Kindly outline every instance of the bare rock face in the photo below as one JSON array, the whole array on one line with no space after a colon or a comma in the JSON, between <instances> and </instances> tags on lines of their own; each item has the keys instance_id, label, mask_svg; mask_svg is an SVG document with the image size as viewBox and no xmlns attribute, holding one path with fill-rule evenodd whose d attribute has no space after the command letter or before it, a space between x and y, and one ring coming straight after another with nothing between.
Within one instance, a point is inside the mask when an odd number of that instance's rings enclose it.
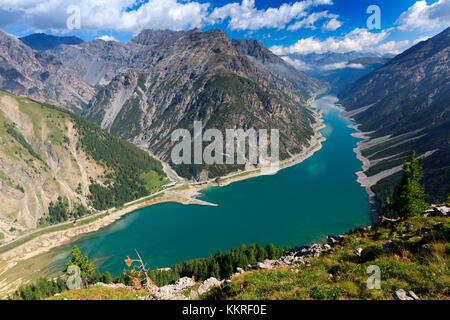
<instances>
[{"instance_id":1,"label":"bare rock face","mask_svg":"<svg viewBox=\"0 0 450 320\"><path fill-rule=\"evenodd\" d=\"M43 51L34 51L19 40L11 36L0 30L0 88L11 92L15 94L32 98L36 100L53 104L69 109L83 109L94 95L94 89L86 83L74 72L63 65L55 56Z\"/></svg>"}]
</instances>

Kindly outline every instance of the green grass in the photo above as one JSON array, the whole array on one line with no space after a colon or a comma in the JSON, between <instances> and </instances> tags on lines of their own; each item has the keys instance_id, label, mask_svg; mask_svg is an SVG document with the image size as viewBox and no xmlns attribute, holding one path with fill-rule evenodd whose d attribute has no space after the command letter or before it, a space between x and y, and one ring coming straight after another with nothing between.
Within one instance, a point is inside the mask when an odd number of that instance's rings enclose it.
<instances>
[{"instance_id":1,"label":"green grass","mask_svg":"<svg viewBox=\"0 0 450 320\"><path fill-rule=\"evenodd\" d=\"M249 272L235 278L233 282L222 289L218 288L200 297L204 299L260 300L265 299L313 299L322 300L345 299L393 299L393 294L397 289L412 290L422 299L448 299L450 295L450 261L449 257L450 247L448 240L450 233L450 224L446 218L432 218L416 217L396 225L392 228L380 228L373 231L358 233L346 236L342 247L335 248L332 253L323 255L318 258L306 258L310 265L302 265L297 268ZM369 275L365 272L370 265L377 265L381 271L381 290L369 290L366 283ZM434 224L440 222L444 224L423 237L412 237L418 229L425 227L431 228ZM386 251L381 250L383 244L390 239L395 239L393 245ZM429 252L423 256L419 252L422 244L427 244ZM362 247L364 251L361 257L355 256L354 251L355 247Z\"/></svg>"},{"instance_id":2,"label":"green grass","mask_svg":"<svg viewBox=\"0 0 450 320\"><path fill-rule=\"evenodd\" d=\"M154 171L150 171L148 172L142 173L140 177L145 184L146 190L150 193L161 190L162 186L170 182L167 178L162 176Z\"/></svg>"},{"instance_id":3,"label":"green grass","mask_svg":"<svg viewBox=\"0 0 450 320\"><path fill-rule=\"evenodd\" d=\"M100 286L94 286L87 289L65 291L58 295L47 299L48 300L109 300L139 300L139 297L144 297L149 294L144 291L135 291L128 288L112 288Z\"/></svg>"}]
</instances>

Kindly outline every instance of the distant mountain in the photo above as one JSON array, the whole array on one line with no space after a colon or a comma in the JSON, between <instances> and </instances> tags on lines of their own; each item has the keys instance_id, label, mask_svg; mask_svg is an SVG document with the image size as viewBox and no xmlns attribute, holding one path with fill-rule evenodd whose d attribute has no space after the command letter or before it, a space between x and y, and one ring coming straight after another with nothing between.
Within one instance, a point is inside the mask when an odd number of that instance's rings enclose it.
<instances>
[{"instance_id":1,"label":"distant mountain","mask_svg":"<svg viewBox=\"0 0 450 320\"><path fill-rule=\"evenodd\" d=\"M421 42L393 59L387 64L354 83L341 93L339 97L343 106L360 126L360 130L368 133L370 140L362 145L362 154L370 160L370 167L365 169L365 174L369 177L368 182L381 201L392 191L392 187L399 179L400 175L399 171L403 162L413 149L420 155L425 175L424 182L431 199L436 201L445 199L450 190L450 110L450 61L449 57L450 27L445 31L426 41Z\"/></svg>"},{"instance_id":2,"label":"distant mountain","mask_svg":"<svg viewBox=\"0 0 450 320\"><path fill-rule=\"evenodd\" d=\"M122 55L87 55L85 50L82 55L68 55L65 63L79 64L68 60L70 56L76 57L87 66L95 59L100 59L110 75L124 69L128 70L117 74L97 95L90 103L85 115L109 131L138 145L147 147L162 160L170 162L170 154L173 144L169 134L176 128L192 129L194 120L202 120L205 129L216 128L223 131L227 128L278 128L281 132L281 153L283 158L299 153L307 144L313 133L312 127L315 121L313 114L307 107L308 101L315 95L326 90L326 84L295 70L268 50L260 45L254 50L237 45L220 30L202 31L195 29L185 33L170 33L170 37L157 36L157 31L144 31L129 43L121 45L124 52L133 52L127 64L122 64ZM175 168L181 176L202 180L245 168L242 166L179 166ZM56 55L72 48L57 47ZM286 73L276 72L278 67L285 68ZM84 50L94 44L84 44Z\"/></svg>"},{"instance_id":3,"label":"distant mountain","mask_svg":"<svg viewBox=\"0 0 450 320\"><path fill-rule=\"evenodd\" d=\"M286 60L309 75L327 82L331 84L332 92L337 93L355 81L380 67L389 61L392 56L388 55L378 55L374 53L355 52L339 53L328 52L321 54L312 53L310 54L292 54L285 57Z\"/></svg>"},{"instance_id":4,"label":"distant mountain","mask_svg":"<svg viewBox=\"0 0 450 320\"><path fill-rule=\"evenodd\" d=\"M35 51L16 38L11 36L0 30L0 88L11 92L15 94L29 97L43 102L47 102L73 110L81 110L86 106L94 94L94 90L91 86L84 82L80 76L72 70L66 67L53 55L45 51Z\"/></svg>"},{"instance_id":5,"label":"distant mountain","mask_svg":"<svg viewBox=\"0 0 450 320\"><path fill-rule=\"evenodd\" d=\"M38 33L36 34L32 34L24 37L18 38L23 42L32 49L37 50L47 50L52 49L58 46L63 44L70 45L75 45L80 44L84 42L83 40L75 36L55 36L42 33Z\"/></svg>"},{"instance_id":6,"label":"distant mountain","mask_svg":"<svg viewBox=\"0 0 450 320\"><path fill-rule=\"evenodd\" d=\"M96 125L73 113L35 102L26 98L18 97L0 90L0 231L9 241L18 235L20 231L36 227L40 224L50 224L87 214L93 207L100 210L119 206L127 202L146 195L161 188L165 176L160 163L153 159L146 153L130 143L121 140L109 134Z\"/></svg>"},{"instance_id":7,"label":"distant mountain","mask_svg":"<svg viewBox=\"0 0 450 320\"><path fill-rule=\"evenodd\" d=\"M240 53L251 59L251 61L270 71L281 75L297 86L299 90L306 90L305 94L311 94L307 91L319 91L329 88L329 84L325 81L321 81L316 78L310 76L303 72L298 70L294 67L278 56L274 54L260 42L255 40L232 40L232 43Z\"/></svg>"}]
</instances>

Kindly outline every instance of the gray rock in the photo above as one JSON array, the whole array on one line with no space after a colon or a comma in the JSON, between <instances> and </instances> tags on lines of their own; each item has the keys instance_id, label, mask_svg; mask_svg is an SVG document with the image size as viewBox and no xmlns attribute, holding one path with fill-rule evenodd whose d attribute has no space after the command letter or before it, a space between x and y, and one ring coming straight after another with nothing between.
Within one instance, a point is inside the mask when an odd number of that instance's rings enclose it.
<instances>
[{"instance_id":1,"label":"gray rock","mask_svg":"<svg viewBox=\"0 0 450 320\"><path fill-rule=\"evenodd\" d=\"M206 292L211 290L213 287L220 286L221 282L215 278L213 277L211 277L203 282L198 289L198 294L202 294Z\"/></svg>"},{"instance_id":2,"label":"gray rock","mask_svg":"<svg viewBox=\"0 0 450 320\"><path fill-rule=\"evenodd\" d=\"M441 216L446 217L447 217L449 212L450 212L450 208L446 206L442 206L440 207L436 207L435 210L437 210L440 214Z\"/></svg>"},{"instance_id":3,"label":"gray rock","mask_svg":"<svg viewBox=\"0 0 450 320\"><path fill-rule=\"evenodd\" d=\"M175 284L171 285L167 285L159 288L158 292L154 294L155 299L160 300L184 300L188 298L182 294L183 292L188 289L193 287L195 285L195 281L192 278L184 277L178 280Z\"/></svg>"},{"instance_id":4,"label":"gray rock","mask_svg":"<svg viewBox=\"0 0 450 320\"><path fill-rule=\"evenodd\" d=\"M236 273L239 274L241 274L245 272L245 270L239 267L236 269Z\"/></svg>"},{"instance_id":5,"label":"gray rock","mask_svg":"<svg viewBox=\"0 0 450 320\"><path fill-rule=\"evenodd\" d=\"M363 248L358 248L355 250L355 254L358 256L361 256L361 254L363 250Z\"/></svg>"},{"instance_id":6,"label":"gray rock","mask_svg":"<svg viewBox=\"0 0 450 320\"><path fill-rule=\"evenodd\" d=\"M414 299L415 300L420 300L420 299L413 291L409 291L408 294L408 295Z\"/></svg>"},{"instance_id":7,"label":"gray rock","mask_svg":"<svg viewBox=\"0 0 450 320\"><path fill-rule=\"evenodd\" d=\"M338 242L338 240L333 236L327 236L327 243L332 246L336 245Z\"/></svg>"},{"instance_id":8,"label":"gray rock","mask_svg":"<svg viewBox=\"0 0 450 320\"><path fill-rule=\"evenodd\" d=\"M250 264L248 266L249 269L271 269L271 266L267 264L259 262L254 263Z\"/></svg>"},{"instance_id":9,"label":"gray rock","mask_svg":"<svg viewBox=\"0 0 450 320\"><path fill-rule=\"evenodd\" d=\"M398 289L394 294L394 298L397 300L414 300L413 298L408 296L405 290L401 289Z\"/></svg>"}]
</instances>

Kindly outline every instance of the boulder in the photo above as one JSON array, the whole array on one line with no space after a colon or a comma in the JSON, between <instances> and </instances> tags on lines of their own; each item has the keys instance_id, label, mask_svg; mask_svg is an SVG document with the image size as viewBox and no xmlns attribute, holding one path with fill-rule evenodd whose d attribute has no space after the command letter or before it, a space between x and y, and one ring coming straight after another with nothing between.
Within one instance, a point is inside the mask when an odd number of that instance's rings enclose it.
<instances>
[{"instance_id":1,"label":"boulder","mask_svg":"<svg viewBox=\"0 0 450 320\"><path fill-rule=\"evenodd\" d=\"M415 300L412 297L408 296L408 295L405 290L401 289L398 289L394 294L394 298L397 300Z\"/></svg>"},{"instance_id":2,"label":"boulder","mask_svg":"<svg viewBox=\"0 0 450 320\"><path fill-rule=\"evenodd\" d=\"M333 246L337 244L338 243L338 239L333 236L327 236L327 244L330 244L328 245Z\"/></svg>"},{"instance_id":3,"label":"boulder","mask_svg":"<svg viewBox=\"0 0 450 320\"><path fill-rule=\"evenodd\" d=\"M355 250L355 254L358 256L361 256L363 249L364 248L358 248Z\"/></svg>"},{"instance_id":4,"label":"boulder","mask_svg":"<svg viewBox=\"0 0 450 320\"><path fill-rule=\"evenodd\" d=\"M449 212L450 212L450 208L446 206L442 206L440 207L436 207L435 210L436 211L439 213L437 214L443 217L447 217Z\"/></svg>"},{"instance_id":5,"label":"boulder","mask_svg":"<svg viewBox=\"0 0 450 320\"><path fill-rule=\"evenodd\" d=\"M408 294L408 295L414 299L415 300L420 300L420 299L413 291L409 291Z\"/></svg>"},{"instance_id":6,"label":"boulder","mask_svg":"<svg viewBox=\"0 0 450 320\"><path fill-rule=\"evenodd\" d=\"M250 264L248 266L249 269L271 269L273 268L269 265L264 263L258 262Z\"/></svg>"},{"instance_id":7,"label":"boulder","mask_svg":"<svg viewBox=\"0 0 450 320\"><path fill-rule=\"evenodd\" d=\"M231 276L229 277L225 279L224 279L223 283L226 284L228 284L232 282L233 276Z\"/></svg>"},{"instance_id":8,"label":"boulder","mask_svg":"<svg viewBox=\"0 0 450 320\"><path fill-rule=\"evenodd\" d=\"M221 282L215 278L213 277L211 277L203 282L197 290L198 294L202 294L212 289L213 287L220 286Z\"/></svg>"},{"instance_id":9,"label":"boulder","mask_svg":"<svg viewBox=\"0 0 450 320\"><path fill-rule=\"evenodd\" d=\"M236 273L239 274L241 274L245 272L245 270L239 267L236 269Z\"/></svg>"},{"instance_id":10,"label":"boulder","mask_svg":"<svg viewBox=\"0 0 450 320\"><path fill-rule=\"evenodd\" d=\"M195 285L195 281L191 278L187 277L183 277L178 280L175 284L171 285L167 285L159 288L158 292L154 294L155 299L160 300L183 300L188 298L183 295L184 290L191 288Z\"/></svg>"}]
</instances>

